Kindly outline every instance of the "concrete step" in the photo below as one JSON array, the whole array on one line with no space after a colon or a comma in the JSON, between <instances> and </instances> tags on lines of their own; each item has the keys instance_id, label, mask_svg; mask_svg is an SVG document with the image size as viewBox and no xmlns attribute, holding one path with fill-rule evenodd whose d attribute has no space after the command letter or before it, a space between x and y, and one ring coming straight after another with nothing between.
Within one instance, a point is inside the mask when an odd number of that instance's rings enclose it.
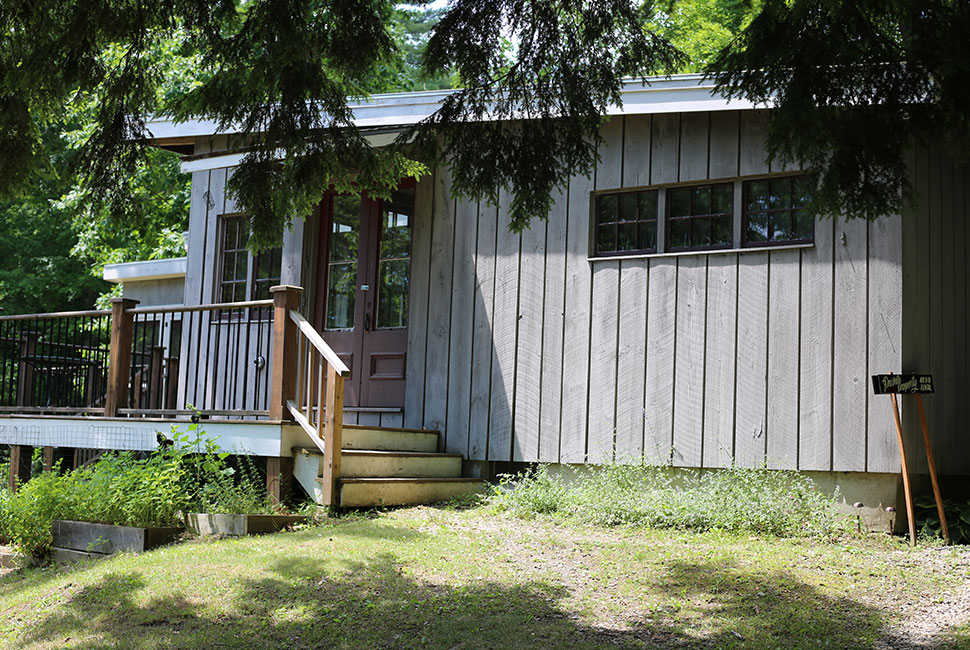
<instances>
[{"instance_id":1,"label":"concrete step","mask_svg":"<svg viewBox=\"0 0 970 650\"><path fill-rule=\"evenodd\" d=\"M390 451L345 449L341 456L341 476L348 478L451 478L461 477L462 463L462 454L454 454L402 451Z\"/></svg>"},{"instance_id":2,"label":"concrete step","mask_svg":"<svg viewBox=\"0 0 970 650\"><path fill-rule=\"evenodd\" d=\"M439 436L437 431L392 428L357 425L344 425L343 430L342 449L351 449L426 452L437 452Z\"/></svg>"},{"instance_id":3,"label":"concrete step","mask_svg":"<svg viewBox=\"0 0 970 650\"><path fill-rule=\"evenodd\" d=\"M340 482L340 507L369 507L428 504L449 500L462 495L481 493L486 490L488 484L480 479L466 478L394 478L379 477L375 478L343 478Z\"/></svg>"}]
</instances>

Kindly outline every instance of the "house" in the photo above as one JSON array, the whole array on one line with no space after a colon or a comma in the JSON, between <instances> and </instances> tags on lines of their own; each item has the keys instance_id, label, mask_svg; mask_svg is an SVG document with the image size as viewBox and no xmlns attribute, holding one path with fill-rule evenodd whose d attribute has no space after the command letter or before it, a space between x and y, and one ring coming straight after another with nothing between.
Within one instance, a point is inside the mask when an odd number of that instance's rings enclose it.
<instances>
[{"instance_id":1,"label":"house","mask_svg":"<svg viewBox=\"0 0 970 650\"><path fill-rule=\"evenodd\" d=\"M889 398L872 394L869 375L890 372L932 372L938 389L926 402L938 469L953 484L970 473L970 460L958 413L968 397L958 378L967 363L966 169L928 145L912 152L911 170L920 198L909 213L875 219L807 219L799 208L808 200L803 171L768 165L765 146L768 111L713 95L713 85L698 74L628 83L603 128L602 159L591 178L572 177L547 217L519 235L508 231L508 195L495 206L455 199L445 168L401 186L390 202L332 195L285 234L282 248L255 256L246 250L247 224L223 189L241 154L227 149L228 138L208 123L151 122L156 145L186 154L183 170L193 174L187 259L118 265L105 271L142 303L115 308L132 320L131 359L117 389L126 408L81 399L57 410L48 403L26 412L7 389L0 442L14 445L129 448L154 445L150 432L186 417L191 403L225 443L270 458L281 481L291 456L298 481L311 486L316 475L313 430L326 436L322 391L343 366L343 427L357 437L392 428L439 431L439 436L411 453L445 452L452 465L437 476L489 477L518 463L585 464L650 461L686 468L718 468L733 464L804 470L867 508L871 519L898 501L900 462ZM431 114L446 93L380 95L354 108L358 123L393 131ZM915 411L903 400L903 424L915 474L927 473ZM273 375L278 335L296 326L304 338L289 348L286 374ZM333 490L349 489L348 467L360 461L352 450L337 455ZM301 315L274 321L272 299ZM273 286L303 288L271 295ZM400 455L390 465L421 460Z\"/></svg>"}]
</instances>

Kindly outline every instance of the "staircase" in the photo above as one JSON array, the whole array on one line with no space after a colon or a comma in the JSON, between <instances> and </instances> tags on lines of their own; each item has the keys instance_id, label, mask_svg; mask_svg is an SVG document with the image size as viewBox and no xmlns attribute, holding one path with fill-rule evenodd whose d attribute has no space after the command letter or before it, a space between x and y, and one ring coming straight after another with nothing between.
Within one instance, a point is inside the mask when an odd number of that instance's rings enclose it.
<instances>
[{"instance_id":1,"label":"staircase","mask_svg":"<svg viewBox=\"0 0 970 650\"><path fill-rule=\"evenodd\" d=\"M462 458L460 454L438 453L439 433L435 431L348 425L343 425L341 468L338 506L349 508L426 504L448 500L458 496L483 492L487 485L482 479L462 478ZM318 503L322 503L323 456L317 446L293 448L294 477Z\"/></svg>"}]
</instances>

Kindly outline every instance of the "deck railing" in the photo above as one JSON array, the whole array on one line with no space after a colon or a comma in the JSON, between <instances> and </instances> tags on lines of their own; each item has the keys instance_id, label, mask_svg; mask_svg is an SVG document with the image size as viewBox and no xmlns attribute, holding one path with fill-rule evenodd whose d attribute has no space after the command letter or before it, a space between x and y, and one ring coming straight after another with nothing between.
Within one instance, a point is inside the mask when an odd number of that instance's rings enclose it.
<instances>
[{"instance_id":1,"label":"deck railing","mask_svg":"<svg viewBox=\"0 0 970 650\"><path fill-rule=\"evenodd\" d=\"M80 414L110 417L188 417L193 415L290 420L300 425L324 455L323 504L336 505L340 473L344 380L351 372L300 312L301 287L281 286L271 287L272 300L175 307L137 307L137 300L114 298L111 310L0 317L0 413Z\"/></svg>"},{"instance_id":2,"label":"deck railing","mask_svg":"<svg viewBox=\"0 0 970 650\"><path fill-rule=\"evenodd\" d=\"M0 317L0 412L35 413L75 413L100 414L104 412L105 393L107 385L111 311L76 311L69 312L7 316Z\"/></svg>"},{"instance_id":3,"label":"deck railing","mask_svg":"<svg viewBox=\"0 0 970 650\"><path fill-rule=\"evenodd\" d=\"M127 390L115 413L122 415L184 416L198 413L202 415L236 418L269 417L270 382L268 360L271 356L273 324L272 299L185 307L131 307L124 310L124 325L130 328L130 355L128 365Z\"/></svg>"},{"instance_id":4,"label":"deck railing","mask_svg":"<svg viewBox=\"0 0 970 650\"><path fill-rule=\"evenodd\" d=\"M270 402L270 418L292 419L301 426L324 455L323 485L323 505L336 505L341 461L344 380L351 372L320 335L298 311L302 289L298 287L280 286L271 288L274 299L274 340L282 343L273 350L273 395Z\"/></svg>"}]
</instances>

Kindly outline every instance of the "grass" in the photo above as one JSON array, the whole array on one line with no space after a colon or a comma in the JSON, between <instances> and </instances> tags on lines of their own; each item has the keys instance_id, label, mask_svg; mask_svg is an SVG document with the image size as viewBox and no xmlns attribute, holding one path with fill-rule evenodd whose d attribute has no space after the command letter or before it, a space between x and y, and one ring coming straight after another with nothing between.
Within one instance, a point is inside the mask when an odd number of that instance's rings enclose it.
<instances>
[{"instance_id":1,"label":"grass","mask_svg":"<svg viewBox=\"0 0 970 650\"><path fill-rule=\"evenodd\" d=\"M888 628L932 610L944 592L953 592L969 579L970 557L965 550L934 548L911 549L886 536L844 537L837 542L734 533L599 527L542 517L525 520L484 507L457 510L422 507L339 518L305 530L261 537L189 542L140 555L123 555L71 568L28 569L0 577L0 644L5 648L477 648L715 647L720 648L870 648ZM933 647L966 647L968 629L963 625Z\"/></svg>"},{"instance_id":2,"label":"grass","mask_svg":"<svg viewBox=\"0 0 970 650\"><path fill-rule=\"evenodd\" d=\"M623 525L686 529L702 531L720 530L789 536L834 537L846 531L850 521L837 510L838 495L826 496L818 490L810 478L798 472L733 466L722 470L701 472L686 470L675 472L665 466L613 464L580 469L572 479L565 480L544 466L516 475L506 476L494 491L492 502L497 508L525 517L543 515L598 525Z\"/></svg>"}]
</instances>

